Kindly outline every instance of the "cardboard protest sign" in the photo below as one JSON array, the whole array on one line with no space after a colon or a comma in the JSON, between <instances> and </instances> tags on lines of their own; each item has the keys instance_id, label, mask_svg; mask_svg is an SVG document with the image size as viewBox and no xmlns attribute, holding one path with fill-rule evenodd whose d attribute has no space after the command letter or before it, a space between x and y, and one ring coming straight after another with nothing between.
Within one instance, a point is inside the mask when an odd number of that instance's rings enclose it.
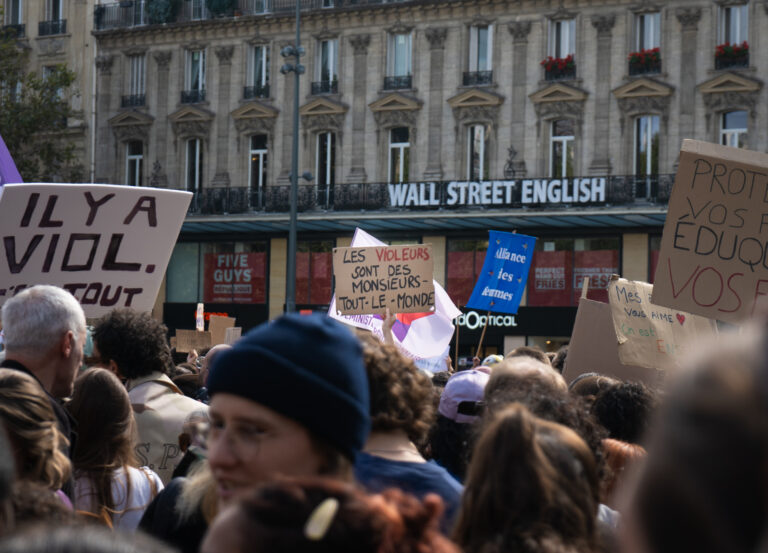
<instances>
[{"instance_id":1,"label":"cardboard protest sign","mask_svg":"<svg viewBox=\"0 0 768 553\"><path fill-rule=\"evenodd\" d=\"M2 234L2 253L0 257L0 303L27 287L37 284L57 285L70 291L81 303L87 317L99 317L117 307L129 307L141 311L151 311L192 195L188 192L137 187L84 184L6 184L0 190L0 230Z\"/></svg>"},{"instance_id":2,"label":"cardboard protest sign","mask_svg":"<svg viewBox=\"0 0 768 553\"><path fill-rule=\"evenodd\" d=\"M669 204L654 282L654 303L729 322L739 322L752 314L757 299L768 294L768 180L768 155L685 139L680 155L680 161Z\"/></svg>"},{"instance_id":3,"label":"cardboard protest sign","mask_svg":"<svg viewBox=\"0 0 768 553\"><path fill-rule=\"evenodd\" d=\"M393 313L420 313L434 310L435 296L433 281L433 257L431 245L416 245L333 248L333 266L336 283L336 307L340 314L382 314L388 306Z\"/></svg>"},{"instance_id":4,"label":"cardboard protest sign","mask_svg":"<svg viewBox=\"0 0 768 553\"><path fill-rule=\"evenodd\" d=\"M193 330L177 329L176 332L176 351L182 353L187 353L194 349L199 352L203 349L211 347L212 343L211 334L209 331L200 332L202 331Z\"/></svg>"},{"instance_id":5,"label":"cardboard protest sign","mask_svg":"<svg viewBox=\"0 0 768 553\"><path fill-rule=\"evenodd\" d=\"M238 340L239 340L242 334L242 327L232 327L226 328L225 335L225 339L224 343L228 345L232 345Z\"/></svg>"},{"instance_id":6,"label":"cardboard protest sign","mask_svg":"<svg viewBox=\"0 0 768 553\"><path fill-rule=\"evenodd\" d=\"M581 374L593 372L623 380L639 381L655 388L660 386L663 380L664 371L635 365L627 365L620 362L617 340L609 304L587 299L585 293L580 298L575 322L569 346L565 369L563 373L566 382L570 383Z\"/></svg>"},{"instance_id":7,"label":"cardboard protest sign","mask_svg":"<svg viewBox=\"0 0 768 553\"><path fill-rule=\"evenodd\" d=\"M214 315L211 315L209 319L209 324L208 329L211 335L211 341L212 345L222 344L226 343L226 330L235 326L236 319L232 317L226 317Z\"/></svg>"},{"instance_id":8,"label":"cardboard protest sign","mask_svg":"<svg viewBox=\"0 0 768 553\"><path fill-rule=\"evenodd\" d=\"M693 342L715 337L717 330L713 320L653 304L652 300L653 286L647 283L632 281L615 277L608 286L608 293L615 333L618 343L619 358L622 363L666 370L679 367L689 352Z\"/></svg>"},{"instance_id":9,"label":"cardboard protest sign","mask_svg":"<svg viewBox=\"0 0 768 553\"><path fill-rule=\"evenodd\" d=\"M495 312L516 314L526 286L536 238L519 234L494 231L489 231L489 245L483 267L471 296L467 304L468 308Z\"/></svg>"}]
</instances>

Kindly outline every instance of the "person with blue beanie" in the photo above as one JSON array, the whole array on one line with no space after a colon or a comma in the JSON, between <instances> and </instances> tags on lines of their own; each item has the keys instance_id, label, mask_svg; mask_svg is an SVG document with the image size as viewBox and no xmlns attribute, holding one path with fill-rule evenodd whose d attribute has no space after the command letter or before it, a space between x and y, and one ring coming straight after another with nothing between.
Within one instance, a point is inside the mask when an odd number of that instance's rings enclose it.
<instances>
[{"instance_id":1,"label":"person with blue beanie","mask_svg":"<svg viewBox=\"0 0 768 553\"><path fill-rule=\"evenodd\" d=\"M279 476L304 476L325 475L351 480L354 460L366 441L370 430L369 393L361 346L357 338L343 324L321 315L287 315L252 330L228 350L221 352L213 362L208 380L211 425L208 443L210 467L216 483L220 507L244 490Z\"/></svg>"}]
</instances>

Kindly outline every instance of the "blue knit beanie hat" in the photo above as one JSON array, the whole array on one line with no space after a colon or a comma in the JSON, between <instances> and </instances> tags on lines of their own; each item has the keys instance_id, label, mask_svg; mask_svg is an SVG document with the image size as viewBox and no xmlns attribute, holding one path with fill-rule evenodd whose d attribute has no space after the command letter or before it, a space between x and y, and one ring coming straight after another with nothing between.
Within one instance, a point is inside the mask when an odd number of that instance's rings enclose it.
<instances>
[{"instance_id":1,"label":"blue knit beanie hat","mask_svg":"<svg viewBox=\"0 0 768 553\"><path fill-rule=\"evenodd\" d=\"M370 429L369 392L361 345L353 333L340 323L323 315L301 315L289 314L253 329L229 349L218 354L213 361L208 380L208 389L211 397L220 392L233 394L253 401L269 408L299 423L320 439L332 445L353 461L367 439Z\"/></svg>"}]
</instances>

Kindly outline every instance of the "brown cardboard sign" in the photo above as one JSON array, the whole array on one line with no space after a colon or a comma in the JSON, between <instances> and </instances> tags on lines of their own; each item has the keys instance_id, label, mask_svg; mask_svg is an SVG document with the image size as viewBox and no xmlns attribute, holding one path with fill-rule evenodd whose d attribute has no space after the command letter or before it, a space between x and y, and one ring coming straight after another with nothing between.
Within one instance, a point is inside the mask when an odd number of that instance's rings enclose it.
<instances>
[{"instance_id":1,"label":"brown cardboard sign","mask_svg":"<svg viewBox=\"0 0 768 553\"><path fill-rule=\"evenodd\" d=\"M336 304L339 314L347 315L384 313L388 306L393 313L420 313L434 310L435 298L433 279L433 265L434 261L431 244L335 248L333 252L333 266L336 285Z\"/></svg>"},{"instance_id":2,"label":"brown cardboard sign","mask_svg":"<svg viewBox=\"0 0 768 553\"><path fill-rule=\"evenodd\" d=\"M232 317L228 317L215 315L210 315L208 329L211 335L211 341L212 345L222 344L226 343L226 330L235 326L236 319Z\"/></svg>"},{"instance_id":3,"label":"brown cardboard sign","mask_svg":"<svg viewBox=\"0 0 768 553\"><path fill-rule=\"evenodd\" d=\"M176 352L187 353L194 349L199 352L203 349L211 346L211 333L208 331L203 332L195 330L176 329Z\"/></svg>"},{"instance_id":4,"label":"brown cardboard sign","mask_svg":"<svg viewBox=\"0 0 768 553\"><path fill-rule=\"evenodd\" d=\"M678 368L688 355L693 344L700 340L715 339L717 331L715 321L685 312L652 304L653 285L647 283L628 280L614 277L609 284L608 293L613 325L618 343L618 353L621 364L668 370Z\"/></svg>"},{"instance_id":5,"label":"brown cardboard sign","mask_svg":"<svg viewBox=\"0 0 768 553\"><path fill-rule=\"evenodd\" d=\"M589 299L582 295L579 303L563 375L568 384L581 374L593 372L623 380L639 381L654 388L661 387L664 375L664 371L633 365L622 364L619 358L618 343L614 329L610 305Z\"/></svg>"},{"instance_id":6,"label":"brown cardboard sign","mask_svg":"<svg viewBox=\"0 0 768 553\"><path fill-rule=\"evenodd\" d=\"M654 303L729 322L739 322L751 316L757 299L768 294L768 155L699 141L685 140L680 155L680 161L668 208L654 284Z\"/></svg>"}]
</instances>

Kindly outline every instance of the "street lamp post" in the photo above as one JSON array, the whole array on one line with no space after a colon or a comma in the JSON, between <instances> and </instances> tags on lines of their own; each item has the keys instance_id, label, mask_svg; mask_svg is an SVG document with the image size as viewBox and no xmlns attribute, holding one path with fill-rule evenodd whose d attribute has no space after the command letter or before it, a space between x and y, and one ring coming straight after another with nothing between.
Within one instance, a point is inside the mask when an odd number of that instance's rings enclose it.
<instances>
[{"instance_id":1,"label":"street lamp post","mask_svg":"<svg viewBox=\"0 0 768 553\"><path fill-rule=\"evenodd\" d=\"M284 47L281 51L281 55L285 58L294 57L294 63L285 63L280 70L283 75L294 72L294 99L291 170L290 181L291 185L290 194L290 212L287 260L286 289L286 313L296 312L295 294L297 233L298 173L299 117L299 76L305 72L305 68L300 62L300 57L304 54L304 50L300 45L300 0L296 0L295 16L296 20L296 36L294 45Z\"/></svg>"}]
</instances>

